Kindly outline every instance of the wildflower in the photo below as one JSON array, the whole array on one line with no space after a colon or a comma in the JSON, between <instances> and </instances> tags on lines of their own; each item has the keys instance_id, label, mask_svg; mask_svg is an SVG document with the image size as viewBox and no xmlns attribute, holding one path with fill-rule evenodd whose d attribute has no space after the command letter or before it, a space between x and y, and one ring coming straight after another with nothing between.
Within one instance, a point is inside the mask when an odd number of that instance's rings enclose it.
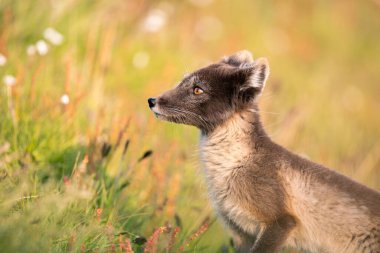
<instances>
[{"instance_id":1,"label":"wildflower","mask_svg":"<svg viewBox=\"0 0 380 253\"><path fill-rule=\"evenodd\" d=\"M31 45L28 46L26 51L29 56L35 55L37 50L36 47L37 46Z\"/></svg>"},{"instance_id":2,"label":"wildflower","mask_svg":"<svg viewBox=\"0 0 380 253\"><path fill-rule=\"evenodd\" d=\"M99 223L101 222L101 217L103 210L102 208L98 208L95 210L96 216L96 218Z\"/></svg>"},{"instance_id":3,"label":"wildflower","mask_svg":"<svg viewBox=\"0 0 380 253\"><path fill-rule=\"evenodd\" d=\"M127 237L125 241L124 248L126 253L134 253L134 251L132 249L131 243L129 239Z\"/></svg>"},{"instance_id":4,"label":"wildflower","mask_svg":"<svg viewBox=\"0 0 380 253\"><path fill-rule=\"evenodd\" d=\"M150 58L150 57L148 53L144 51L140 51L135 54L133 58L133 64L135 68L141 69L147 66L149 62Z\"/></svg>"},{"instance_id":5,"label":"wildflower","mask_svg":"<svg viewBox=\"0 0 380 253\"><path fill-rule=\"evenodd\" d=\"M84 253L86 252L86 245L83 243L81 246L81 252Z\"/></svg>"},{"instance_id":6,"label":"wildflower","mask_svg":"<svg viewBox=\"0 0 380 253\"><path fill-rule=\"evenodd\" d=\"M0 53L0 66L4 66L6 64L7 60L7 59L4 55Z\"/></svg>"},{"instance_id":7,"label":"wildflower","mask_svg":"<svg viewBox=\"0 0 380 253\"><path fill-rule=\"evenodd\" d=\"M150 11L147 16L144 20L142 26L143 24L143 29L149 32L157 32L166 24L167 20L167 15L163 10L159 9L154 9Z\"/></svg>"},{"instance_id":8,"label":"wildflower","mask_svg":"<svg viewBox=\"0 0 380 253\"><path fill-rule=\"evenodd\" d=\"M174 245L175 241L176 238L181 229L178 227L177 227L172 231L167 247L167 252L170 252Z\"/></svg>"},{"instance_id":9,"label":"wildflower","mask_svg":"<svg viewBox=\"0 0 380 253\"><path fill-rule=\"evenodd\" d=\"M64 176L63 179L63 181L65 185L69 185L70 183L70 178L68 176Z\"/></svg>"},{"instance_id":10,"label":"wildflower","mask_svg":"<svg viewBox=\"0 0 380 253\"><path fill-rule=\"evenodd\" d=\"M5 75L3 79L4 84L10 87L15 85L16 81L16 78L14 76L10 75Z\"/></svg>"},{"instance_id":11,"label":"wildflower","mask_svg":"<svg viewBox=\"0 0 380 253\"><path fill-rule=\"evenodd\" d=\"M167 227L158 227L160 228L156 229L152 235L148 240L145 247L144 252L145 253L152 252L156 252L156 250L158 242L159 236L164 232L168 232L169 230L169 228Z\"/></svg>"},{"instance_id":12,"label":"wildflower","mask_svg":"<svg viewBox=\"0 0 380 253\"><path fill-rule=\"evenodd\" d=\"M96 212L97 217L100 217L103 211L102 208L98 208L97 207Z\"/></svg>"},{"instance_id":13,"label":"wildflower","mask_svg":"<svg viewBox=\"0 0 380 253\"><path fill-rule=\"evenodd\" d=\"M61 34L53 28L50 27L46 29L45 30L43 34L45 39L47 40L54 45L60 45L63 41L63 35Z\"/></svg>"},{"instance_id":14,"label":"wildflower","mask_svg":"<svg viewBox=\"0 0 380 253\"><path fill-rule=\"evenodd\" d=\"M198 238L208 230L209 226L209 218L207 217L202 223L200 227L188 238L185 241L181 246L177 252L178 253L180 253L184 251L185 247L187 247L190 243L191 242Z\"/></svg>"},{"instance_id":15,"label":"wildflower","mask_svg":"<svg viewBox=\"0 0 380 253\"><path fill-rule=\"evenodd\" d=\"M63 105L65 105L69 104L70 100L69 96L66 94L65 94L61 96L60 100Z\"/></svg>"},{"instance_id":16,"label":"wildflower","mask_svg":"<svg viewBox=\"0 0 380 253\"><path fill-rule=\"evenodd\" d=\"M121 233L119 236L119 248L120 252L123 252L123 239Z\"/></svg>"},{"instance_id":17,"label":"wildflower","mask_svg":"<svg viewBox=\"0 0 380 253\"><path fill-rule=\"evenodd\" d=\"M37 51L39 55L46 55L49 50L49 47L47 43L43 40L40 40L36 43L35 48L36 46L36 51Z\"/></svg>"}]
</instances>

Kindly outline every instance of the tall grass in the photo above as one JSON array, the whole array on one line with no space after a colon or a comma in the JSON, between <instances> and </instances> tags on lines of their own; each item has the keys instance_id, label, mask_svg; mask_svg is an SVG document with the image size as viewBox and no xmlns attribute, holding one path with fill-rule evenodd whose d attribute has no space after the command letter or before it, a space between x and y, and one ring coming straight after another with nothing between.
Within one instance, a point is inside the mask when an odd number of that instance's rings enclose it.
<instances>
[{"instance_id":1,"label":"tall grass","mask_svg":"<svg viewBox=\"0 0 380 253\"><path fill-rule=\"evenodd\" d=\"M0 66L0 79L10 75L15 77L14 82L1 84L0 105L0 252L232 252L229 236L215 220L208 202L205 187L197 160L197 133L195 129L157 122L146 108L146 98L158 94L174 85L184 73L241 48L247 48L269 58L272 74L260 102L265 126L273 139L295 151L334 168L376 189L380 189L380 146L376 140L380 135L379 102L380 62L378 6L373 2L346 3L342 2L329 3L320 1L312 4L299 1L289 4L272 1L241 1L234 3L224 0L203 6L197 1L180 2L103 0L25 1L2 0L0 4L0 54L6 58L6 63ZM52 27L63 35L63 43L56 45L42 36L47 27ZM40 39L47 42L48 52L42 55L35 46ZM156 28L149 26L153 16Z\"/></svg>"}]
</instances>

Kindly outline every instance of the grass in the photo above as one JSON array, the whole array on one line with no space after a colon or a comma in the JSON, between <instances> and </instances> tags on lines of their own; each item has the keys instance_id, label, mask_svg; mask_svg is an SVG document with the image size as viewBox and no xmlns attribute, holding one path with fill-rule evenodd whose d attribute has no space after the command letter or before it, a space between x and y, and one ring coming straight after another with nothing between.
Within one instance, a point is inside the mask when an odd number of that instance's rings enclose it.
<instances>
[{"instance_id":1,"label":"grass","mask_svg":"<svg viewBox=\"0 0 380 253\"><path fill-rule=\"evenodd\" d=\"M268 56L271 67L271 75L260 104L266 129L274 140L296 152L301 153L376 189L380 190L380 147L377 140L380 135L379 101L380 91L380 49L377 44L380 39L379 7L374 0L355 3L318 1L311 4L300 1L288 4L271 1L240 1L233 4L226 0L218 1L202 7L188 2L99 0L25 1L2 0L0 4L0 53L6 57L7 63L0 67L0 76L13 75L17 80L13 86L1 85L0 94L0 249L4 252L132 252L232 252L228 235L215 219L208 201L201 170L197 160L197 131L191 128L156 121L147 109L146 98L160 93L173 86L184 73L229 53L245 48L252 50L256 56ZM53 27L65 37L60 46L48 42L49 50L46 55L28 55L27 48L40 40L46 27ZM166 23L154 33L144 26L148 16L156 13ZM66 94L70 103L63 104L60 99Z\"/></svg>"}]
</instances>

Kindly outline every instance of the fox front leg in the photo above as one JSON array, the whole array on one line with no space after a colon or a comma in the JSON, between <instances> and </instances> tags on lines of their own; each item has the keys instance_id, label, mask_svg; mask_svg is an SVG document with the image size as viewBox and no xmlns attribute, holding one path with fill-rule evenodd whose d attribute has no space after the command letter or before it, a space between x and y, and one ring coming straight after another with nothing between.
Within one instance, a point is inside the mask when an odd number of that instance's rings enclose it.
<instances>
[{"instance_id":1,"label":"fox front leg","mask_svg":"<svg viewBox=\"0 0 380 253\"><path fill-rule=\"evenodd\" d=\"M289 215L286 215L278 219L265 226L259 236L256 242L249 252L254 253L278 253L284 245L284 241L285 242L290 232L296 225L294 218Z\"/></svg>"}]
</instances>

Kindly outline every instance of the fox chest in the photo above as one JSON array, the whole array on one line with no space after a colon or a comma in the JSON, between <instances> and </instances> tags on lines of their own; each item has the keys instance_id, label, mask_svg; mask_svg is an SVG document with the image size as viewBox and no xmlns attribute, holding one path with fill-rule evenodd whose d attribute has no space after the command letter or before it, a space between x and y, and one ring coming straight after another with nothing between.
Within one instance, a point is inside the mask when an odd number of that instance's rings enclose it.
<instances>
[{"instance_id":1,"label":"fox chest","mask_svg":"<svg viewBox=\"0 0 380 253\"><path fill-rule=\"evenodd\" d=\"M244 189L244 184L241 180L242 178L241 171L245 169L246 160L249 158L249 154L242 146L231 143L219 143L215 145L205 142L201 148L201 160L204 168L209 197L215 209L219 216L224 222L228 226L233 229L238 229L250 234L257 234L260 226L260 222L250 210L249 206L254 203L247 203L246 195L250 189Z\"/></svg>"}]
</instances>

